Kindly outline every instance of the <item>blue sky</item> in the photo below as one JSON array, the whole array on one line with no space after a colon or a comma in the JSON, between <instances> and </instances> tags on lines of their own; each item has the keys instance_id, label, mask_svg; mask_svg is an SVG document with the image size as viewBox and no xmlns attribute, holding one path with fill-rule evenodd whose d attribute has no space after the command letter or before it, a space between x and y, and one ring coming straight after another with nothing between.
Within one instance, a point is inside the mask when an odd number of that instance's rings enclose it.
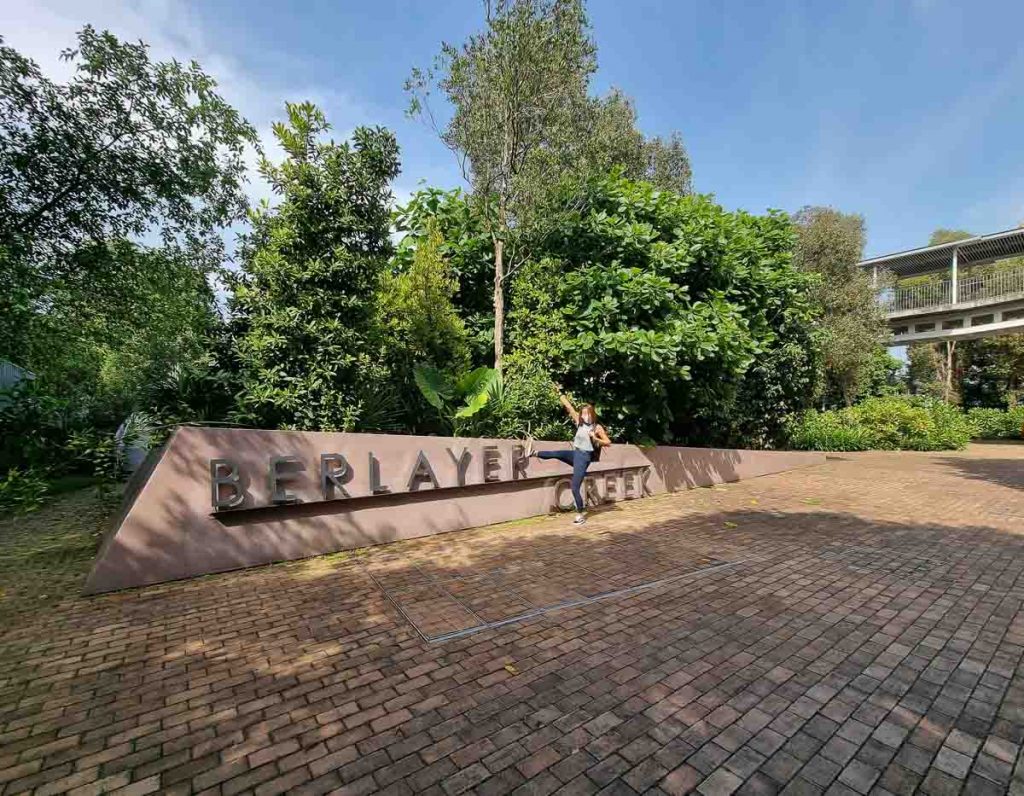
<instances>
[{"instance_id":1,"label":"blue sky","mask_svg":"<svg viewBox=\"0 0 1024 796\"><path fill-rule=\"evenodd\" d=\"M649 135L681 131L691 156L696 189L714 194L724 206L761 212L770 207L793 211L806 204L826 204L865 216L868 233L867 256L923 245L936 226L991 232L1024 222L1024 161L1021 144L1024 119L1024 3L917 0L826 2L674 2L592 0L588 6L599 49L598 92L617 85L637 101L641 126ZM414 65L428 65L443 39L458 42L482 24L482 8L476 0L439 2L351 1L262 4L232 0L192 3L181 0L37 0L0 8L0 30L10 44L34 56L47 70L61 72L55 56L85 21L152 44L157 56L194 57L222 83L223 91L266 135L284 100L312 99L324 106L340 137L359 124L382 124L396 130L403 153L403 172L395 186L401 199L423 182L450 187L460 183L454 160L424 125L405 118L402 82Z\"/></svg>"}]
</instances>

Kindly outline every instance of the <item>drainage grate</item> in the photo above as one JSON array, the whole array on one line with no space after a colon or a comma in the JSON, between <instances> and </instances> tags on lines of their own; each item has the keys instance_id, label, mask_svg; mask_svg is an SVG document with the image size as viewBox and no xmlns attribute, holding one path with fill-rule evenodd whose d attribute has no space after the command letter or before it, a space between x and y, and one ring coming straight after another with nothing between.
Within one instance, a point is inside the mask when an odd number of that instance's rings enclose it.
<instances>
[{"instance_id":1,"label":"drainage grate","mask_svg":"<svg viewBox=\"0 0 1024 796\"><path fill-rule=\"evenodd\" d=\"M695 558L680 566L681 562L631 561L636 566L625 569L614 562L595 571L569 560L523 560L483 571L462 575L451 575L427 570L413 562L396 557L367 563L366 572L398 610L426 641L441 642L525 620L549 612L640 592L690 577L701 576L743 564L707 557Z\"/></svg>"}]
</instances>

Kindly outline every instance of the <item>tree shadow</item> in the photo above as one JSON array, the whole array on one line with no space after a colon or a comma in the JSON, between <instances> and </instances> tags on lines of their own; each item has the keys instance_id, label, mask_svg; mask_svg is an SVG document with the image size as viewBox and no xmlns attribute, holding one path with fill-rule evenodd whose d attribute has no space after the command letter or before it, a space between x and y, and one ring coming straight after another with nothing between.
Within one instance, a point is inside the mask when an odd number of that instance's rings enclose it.
<instances>
[{"instance_id":1,"label":"tree shadow","mask_svg":"<svg viewBox=\"0 0 1024 796\"><path fill-rule=\"evenodd\" d=\"M984 481L1016 490L1024 489L1024 459L1018 458L995 458L943 457L936 460L940 463L956 470L959 475L967 479ZM1024 504L1022 504L1022 513L1024 513Z\"/></svg>"},{"instance_id":2,"label":"tree shadow","mask_svg":"<svg viewBox=\"0 0 1024 796\"><path fill-rule=\"evenodd\" d=\"M650 463L656 480L670 492L738 481L778 472L792 470L825 462L824 455L816 452L800 451L772 451L769 456L764 456L763 452L731 449L661 446L638 449Z\"/></svg>"},{"instance_id":3,"label":"tree shadow","mask_svg":"<svg viewBox=\"0 0 1024 796\"><path fill-rule=\"evenodd\" d=\"M703 716L725 703L741 712L757 703L774 718L799 701L801 722L818 711L855 711L875 691L892 707L902 699L936 697L929 680L981 655L990 672L1014 672L1019 648L998 643L975 651L965 633L1002 638L1015 614L1024 538L996 527L874 521L852 514L791 508L673 512L670 498L636 502L572 531L549 520L461 531L365 550L181 581L90 598L70 597L34 624L7 628L0 634L0 661L11 662L0 685L0 723L32 727L32 733L14 740L9 752L27 752L62 736L101 737L105 722L122 733L138 729L135 750L148 748L143 726L157 710L165 727L181 726L217 751L195 774L294 738L300 749L355 750L322 773L347 784L394 763L387 750L412 748L411 772L502 731L514 735L529 750L570 741L598 759L631 740L633 728L663 727L664 754L680 765L711 735ZM554 610L442 643L424 641L369 575L378 566L394 581L423 574L452 579L518 561L606 562L611 573L685 565L704 558L735 563L731 568L610 599ZM987 713L965 712L947 722L982 738L1002 720L997 703ZM683 685L689 696L678 704L665 701ZM944 655L940 670L927 664Z\"/></svg>"},{"instance_id":4,"label":"tree shadow","mask_svg":"<svg viewBox=\"0 0 1024 796\"><path fill-rule=\"evenodd\" d=\"M99 591L130 584L151 584L193 576L195 572L227 571L283 560L295 560L328 553L490 524L524 514L537 516L558 510L554 504L564 503L571 473L559 462L532 461L527 476L490 483L407 491L399 490L377 495L357 495L352 499L319 500L212 513L209 507L207 462L209 451L191 437L189 443L149 458L131 484L118 523L131 511L131 534L117 533L117 522L107 534L87 589ZM614 457L589 473L586 491L588 507L603 512L611 478L615 480L615 498L629 497L624 481L628 474L631 496L645 489L641 473L646 471L646 460L637 453L618 462ZM267 440L255 433L235 433L220 444L242 461L266 459ZM159 477L145 480L157 465L162 468ZM241 486L247 492L249 474L243 471ZM303 480L316 482L316 474L306 473ZM415 451L416 439L409 439L408 447ZM143 497L133 504L134 495Z\"/></svg>"}]
</instances>

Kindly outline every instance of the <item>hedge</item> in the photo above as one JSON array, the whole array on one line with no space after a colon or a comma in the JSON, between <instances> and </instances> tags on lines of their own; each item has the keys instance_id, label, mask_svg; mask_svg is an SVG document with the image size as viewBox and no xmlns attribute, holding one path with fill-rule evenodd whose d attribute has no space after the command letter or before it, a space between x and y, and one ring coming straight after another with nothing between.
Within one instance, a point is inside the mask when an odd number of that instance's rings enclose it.
<instances>
[{"instance_id":1,"label":"hedge","mask_svg":"<svg viewBox=\"0 0 1024 796\"><path fill-rule=\"evenodd\" d=\"M955 407L940 400L914 396L870 398L855 406L838 410L806 412L790 426L790 444L794 449L840 451L885 450L918 450L923 451L963 449L971 439L974 431L967 415Z\"/></svg>"}]
</instances>

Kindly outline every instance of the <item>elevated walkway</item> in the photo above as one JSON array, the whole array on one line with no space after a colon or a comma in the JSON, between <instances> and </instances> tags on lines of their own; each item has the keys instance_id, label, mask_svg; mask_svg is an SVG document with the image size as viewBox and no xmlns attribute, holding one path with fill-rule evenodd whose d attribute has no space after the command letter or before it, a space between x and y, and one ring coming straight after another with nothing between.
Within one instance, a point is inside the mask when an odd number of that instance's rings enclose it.
<instances>
[{"instance_id":1,"label":"elevated walkway","mask_svg":"<svg viewBox=\"0 0 1024 796\"><path fill-rule=\"evenodd\" d=\"M1024 331L1024 262L965 278L958 277L961 268L991 264L1012 257L1024 256L1024 228L863 260L860 265L871 272L876 285L880 286L897 279L943 273L946 277L907 287L880 287L879 302L885 309L895 346L909 343L979 338Z\"/></svg>"}]
</instances>

